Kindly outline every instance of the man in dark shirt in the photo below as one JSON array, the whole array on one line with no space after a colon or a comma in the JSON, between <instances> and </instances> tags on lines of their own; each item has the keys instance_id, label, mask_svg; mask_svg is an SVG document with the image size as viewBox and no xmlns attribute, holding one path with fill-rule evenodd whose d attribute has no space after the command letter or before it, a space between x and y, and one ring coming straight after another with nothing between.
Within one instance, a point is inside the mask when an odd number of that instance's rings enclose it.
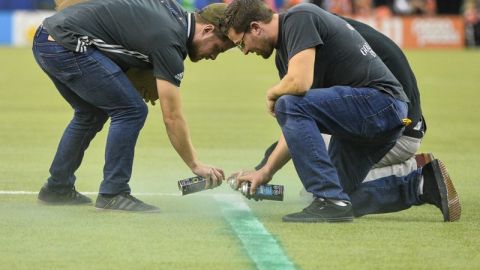
<instances>
[{"instance_id":1,"label":"man in dark shirt","mask_svg":"<svg viewBox=\"0 0 480 270\"><path fill-rule=\"evenodd\" d=\"M231 40L246 54L253 52L267 59L276 49L276 64L281 81L267 91L267 108L276 118L282 130L278 144L263 167L257 171L237 177L237 183L251 182L253 194L258 186L271 180L274 174L291 158L298 174L306 190L314 195L314 201L303 211L284 216L284 222L329 222L352 221L354 215L361 215L397 211L426 202L434 204L441 209L445 220L454 221L460 218L460 205L449 176L442 162L437 160L404 176L389 176L362 184L369 171L395 144L405 127L412 123L407 117L407 97L401 85L366 41L350 24L312 4L299 4L283 14L274 14L258 0L234 0L227 9L225 17L225 30ZM326 133L332 136L328 151L320 133Z\"/></svg>"},{"instance_id":2,"label":"man in dark shirt","mask_svg":"<svg viewBox=\"0 0 480 270\"><path fill-rule=\"evenodd\" d=\"M204 177L214 186L223 180L224 174L221 169L200 162L190 139L188 127L183 115L179 87L184 74L183 62L187 56L194 62L204 59L214 59L220 53L234 46L232 42L219 29L226 4L213 4L196 13L187 13L175 0L161 0L157 1L143 0L134 1L124 0L92 0L65 8L45 20L34 37L33 51L36 61L53 82L62 96L74 108L74 116L64 133L51 166L48 180L41 190L38 197L41 202L56 204L76 204L91 203L90 199L75 190L75 172L81 164L84 152L97 132L101 130L107 119L111 119L105 154L104 178L101 184L95 207L104 210L142 211L147 212L158 211L157 207L146 204L130 195L129 181L131 176L135 144L148 112L144 102L124 72L133 67L153 71L165 125L170 141L177 152L194 174Z\"/></svg>"},{"instance_id":3,"label":"man in dark shirt","mask_svg":"<svg viewBox=\"0 0 480 270\"><path fill-rule=\"evenodd\" d=\"M416 79L406 57L398 46L389 38L364 23L348 18L342 18L358 31L402 85L403 89L409 100L407 117L413 122L405 128L401 137L397 140L395 145L379 162L374 165L364 181L369 181L394 174L398 175L400 174L405 175L424 165L433 159L433 155L428 153L415 155L419 148L426 129L426 125L422 115L419 92ZM265 155L263 159L255 168L257 170L264 166L274 148L275 150L276 142L265 150ZM328 148L330 136L325 134L323 137ZM302 191L301 194L309 197L308 193Z\"/></svg>"}]
</instances>

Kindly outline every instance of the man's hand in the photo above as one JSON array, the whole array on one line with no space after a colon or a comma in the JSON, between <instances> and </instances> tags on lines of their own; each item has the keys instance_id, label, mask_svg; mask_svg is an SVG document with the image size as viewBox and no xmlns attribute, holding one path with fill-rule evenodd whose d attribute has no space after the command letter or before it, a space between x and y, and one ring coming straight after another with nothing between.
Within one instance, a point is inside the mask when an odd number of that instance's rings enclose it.
<instances>
[{"instance_id":1,"label":"man's hand","mask_svg":"<svg viewBox=\"0 0 480 270\"><path fill-rule=\"evenodd\" d=\"M235 180L235 185L234 189L237 189L241 186L239 186L237 178L240 176L245 175L256 171L254 170L240 170L240 171L233 173L226 179L230 180L233 179Z\"/></svg>"},{"instance_id":2,"label":"man's hand","mask_svg":"<svg viewBox=\"0 0 480 270\"><path fill-rule=\"evenodd\" d=\"M275 85L268 90L266 94L266 102L269 113L275 117L274 108L276 100L284 95L290 95L303 96L312 87L314 74L314 70L315 56L316 52L315 48L308 48L294 55L289 61L287 74Z\"/></svg>"},{"instance_id":3,"label":"man's hand","mask_svg":"<svg viewBox=\"0 0 480 270\"><path fill-rule=\"evenodd\" d=\"M277 98L270 94L270 91L267 92L266 100L267 108L269 113L274 117L276 117L275 114L274 109Z\"/></svg>"},{"instance_id":4,"label":"man's hand","mask_svg":"<svg viewBox=\"0 0 480 270\"><path fill-rule=\"evenodd\" d=\"M209 165L199 164L193 168L192 172L197 175L203 177L207 180L205 188L207 189L216 187L220 185L224 179L225 178L223 170Z\"/></svg>"},{"instance_id":5,"label":"man's hand","mask_svg":"<svg viewBox=\"0 0 480 270\"><path fill-rule=\"evenodd\" d=\"M130 68L126 73L127 76L142 97L146 103L150 103L155 106L155 101L159 99L155 77L153 75L151 70L144 70L136 68Z\"/></svg>"},{"instance_id":6,"label":"man's hand","mask_svg":"<svg viewBox=\"0 0 480 270\"><path fill-rule=\"evenodd\" d=\"M56 8L57 11L61 11L63 9L67 7L72 6L79 3L87 2L89 0L55 0Z\"/></svg>"},{"instance_id":7,"label":"man's hand","mask_svg":"<svg viewBox=\"0 0 480 270\"><path fill-rule=\"evenodd\" d=\"M237 183L240 187L244 182L249 182L251 183L250 190L250 194L255 194L257 187L263 184L265 184L269 182L272 178L272 176L266 169L262 168L262 169L248 173L245 173L237 177Z\"/></svg>"}]
</instances>

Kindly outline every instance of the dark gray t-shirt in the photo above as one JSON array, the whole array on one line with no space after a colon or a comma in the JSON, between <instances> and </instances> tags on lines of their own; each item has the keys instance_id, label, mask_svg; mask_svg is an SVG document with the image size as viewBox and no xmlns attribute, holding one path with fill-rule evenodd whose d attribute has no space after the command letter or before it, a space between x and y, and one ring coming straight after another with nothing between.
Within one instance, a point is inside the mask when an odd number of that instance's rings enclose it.
<instances>
[{"instance_id":1,"label":"dark gray t-shirt","mask_svg":"<svg viewBox=\"0 0 480 270\"><path fill-rule=\"evenodd\" d=\"M80 52L85 52L89 46L95 46L123 68L134 67L146 69L153 69L154 76L179 86L184 72L184 61L187 55L187 44L189 37L188 31L193 23L193 16L182 9L175 0L93 0L88 2L69 7L44 20L43 26L58 43L73 51Z\"/></svg>"},{"instance_id":2,"label":"dark gray t-shirt","mask_svg":"<svg viewBox=\"0 0 480 270\"><path fill-rule=\"evenodd\" d=\"M420 101L420 93L417 84L416 78L410 65L406 57L398 46L391 39L369 26L361 22L348 18L342 18L355 28L370 45L401 84L405 93L409 99L408 114L408 118L412 120L412 124L406 127L404 133L414 128L419 121L422 120L422 113Z\"/></svg>"},{"instance_id":3,"label":"dark gray t-shirt","mask_svg":"<svg viewBox=\"0 0 480 270\"><path fill-rule=\"evenodd\" d=\"M314 69L314 80L311 88L326 88L334 86L368 87L384 91L400 100L408 101L400 83L357 31L344 20L312 4L299 4L280 16L278 40L276 50L276 64L280 78L284 77L288 70L288 61L296 54L308 48L316 48L316 55Z\"/></svg>"}]
</instances>

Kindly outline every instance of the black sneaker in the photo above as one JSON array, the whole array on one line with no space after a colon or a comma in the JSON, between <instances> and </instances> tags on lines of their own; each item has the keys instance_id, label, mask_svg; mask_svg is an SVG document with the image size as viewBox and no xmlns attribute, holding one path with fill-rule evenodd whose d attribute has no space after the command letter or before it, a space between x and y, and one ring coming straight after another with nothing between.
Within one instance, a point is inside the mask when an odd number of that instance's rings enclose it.
<instances>
[{"instance_id":1,"label":"black sneaker","mask_svg":"<svg viewBox=\"0 0 480 270\"><path fill-rule=\"evenodd\" d=\"M338 205L327 199L320 198L316 198L311 204L300 212L295 213L284 216L282 219L285 222L301 222L305 223L320 222L353 222L353 212L351 203L344 203L347 205L343 206Z\"/></svg>"},{"instance_id":2,"label":"black sneaker","mask_svg":"<svg viewBox=\"0 0 480 270\"><path fill-rule=\"evenodd\" d=\"M435 159L423 167L422 171L423 179L424 179L423 194L419 197L425 202L437 206L442 212L445 222L450 221L459 221L461 214L461 207L458 194L455 189L445 166L442 161Z\"/></svg>"},{"instance_id":3,"label":"black sneaker","mask_svg":"<svg viewBox=\"0 0 480 270\"><path fill-rule=\"evenodd\" d=\"M117 195L113 197L107 197L100 194L98 195L95 206L99 210L115 210L119 211L140 212L158 212L161 210L157 207L152 205L147 204L127 193L123 193Z\"/></svg>"},{"instance_id":4,"label":"black sneaker","mask_svg":"<svg viewBox=\"0 0 480 270\"><path fill-rule=\"evenodd\" d=\"M75 187L66 193L59 193L55 191L48 188L45 184L41 189L38 195L38 199L41 203L57 205L72 205L87 204L91 204L92 200L86 196L76 191Z\"/></svg>"}]
</instances>

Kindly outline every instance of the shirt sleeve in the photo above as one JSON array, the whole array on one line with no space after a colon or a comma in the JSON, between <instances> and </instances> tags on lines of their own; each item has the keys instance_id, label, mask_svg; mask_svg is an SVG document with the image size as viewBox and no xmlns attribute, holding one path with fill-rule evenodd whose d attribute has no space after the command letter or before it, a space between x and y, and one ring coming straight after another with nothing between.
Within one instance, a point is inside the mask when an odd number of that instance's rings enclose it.
<instances>
[{"instance_id":1,"label":"shirt sleeve","mask_svg":"<svg viewBox=\"0 0 480 270\"><path fill-rule=\"evenodd\" d=\"M181 51L173 46L167 46L152 52L150 56L150 60L153 66L153 73L155 77L159 79L168 81L175 85L179 87L183 78L184 72L184 66L183 57Z\"/></svg>"},{"instance_id":2,"label":"shirt sleeve","mask_svg":"<svg viewBox=\"0 0 480 270\"><path fill-rule=\"evenodd\" d=\"M286 47L289 60L296 54L306 49L315 47L319 45L323 45L323 41L320 34L321 31L320 26L321 23L311 13L307 12L297 12L295 13L289 14L289 16L285 18L285 22L284 26L285 32Z\"/></svg>"}]
</instances>

